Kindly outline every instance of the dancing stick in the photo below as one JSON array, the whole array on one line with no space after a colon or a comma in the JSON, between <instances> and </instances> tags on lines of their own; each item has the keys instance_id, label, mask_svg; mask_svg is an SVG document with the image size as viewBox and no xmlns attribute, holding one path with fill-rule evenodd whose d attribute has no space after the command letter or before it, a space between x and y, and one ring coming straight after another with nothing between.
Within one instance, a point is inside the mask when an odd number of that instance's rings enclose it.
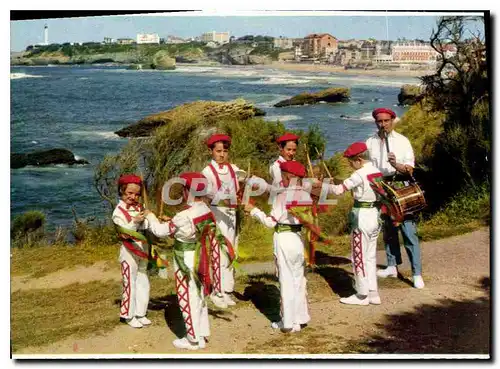
<instances>
[{"instance_id":1,"label":"dancing stick","mask_svg":"<svg viewBox=\"0 0 500 369\"><path fill-rule=\"evenodd\" d=\"M315 146L315 149L318 155L321 159L321 162L328 175L330 179L333 179L331 174L323 159L323 155L320 155L320 154L317 148Z\"/></svg>"},{"instance_id":2,"label":"dancing stick","mask_svg":"<svg viewBox=\"0 0 500 369\"><path fill-rule=\"evenodd\" d=\"M163 209L164 203L161 195L159 196L160 198L160 203L159 214L158 212L159 216L161 216L163 215Z\"/></svg>"},{"instance_id":3,"label":"dancing stick","mask_svg":"<svg viewBox=\"0 0 500 369\"><path fill-rule=\"evenodd\" d=\"M310 171L309 175L311 176L312 179L314 177L314 173L312 165L309 154L307 147L307 144L304 144L307 158L309 173Z\"/></svg>"},{"instance_id":4,"label":"dancing stick","mask_svg":"<svg viewBox=\"0 0 500 369\"><path fill-rule=\"evenodd\" d=\"M247 178L251 177L250 176L251 162L249 158L248 160L248 165L247 174Z\"/></svg>"},{"instance_id":5,"label":"dancing stick","mask_svg":"<svg viewBox=\"0 0 500 369\"><path fill-rule=\"evenodd\" d=\"M141 194L143 198L144 206L145 209L149 209L148 197L147 195L146 186L141 170L140 175L140 176L142 184L142 194Z\"/></svg>"}]
</instances>

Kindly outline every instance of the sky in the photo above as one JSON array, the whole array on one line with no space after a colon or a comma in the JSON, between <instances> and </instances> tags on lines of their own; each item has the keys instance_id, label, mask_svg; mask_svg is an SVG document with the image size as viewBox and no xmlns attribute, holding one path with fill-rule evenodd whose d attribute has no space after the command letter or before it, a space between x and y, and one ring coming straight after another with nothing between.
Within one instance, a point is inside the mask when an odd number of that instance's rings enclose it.
<instances>
[{"instance_id":1,"label":"sky","mask_svg":"<svg viewBox=\"0 0 500 369\"><path fill-rule=\"evenodd\" d=\"M175 15L139 15L60 18L10 21L10 51L22 51L29 45L43 42L44 24L48 25L50 43L103 41L104 37L119 38L136 38L136 33L157 33L161 37L172 35L183 37L195 37L210 31L227 32L237 37L250 34L254 35L279 36L300 38L312 33L329 33L341 40L350 39L364 39L373 38L381 40L387 39L387 28L390 40L395 40L399 38L428 40L439 14L435 13L413 13L409 17L408 13L388 13L387 18L383 12L373 13L360 12L353 16L331 15L340 13L322 12L304 12L299 15L285 16L278 12L267 12L268 16L262 16L263 12L258 12L253 15L240 16L226 15L195 16L191 13L172 13ZM309 14L322 14L313 16Z\"/></svg>"}]
</instances>

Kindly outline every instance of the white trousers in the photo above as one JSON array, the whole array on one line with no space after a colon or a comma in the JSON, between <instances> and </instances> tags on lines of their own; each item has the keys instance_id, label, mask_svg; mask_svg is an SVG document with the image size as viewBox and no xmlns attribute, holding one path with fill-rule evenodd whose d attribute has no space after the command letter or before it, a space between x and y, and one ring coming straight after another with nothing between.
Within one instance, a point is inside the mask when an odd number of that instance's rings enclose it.
<instances>
[{"instance_id":1,"label":"white trousers","mask_svg":"<svg viewBox=\"0 0 500 369\"><path fill-rule=\"evenodd\" d=\"M292 328L294 324L306 324L310 319L308 311L305 271L304 268L305 263L304 254L304 245L300 233L290 232L274 232L274 249L275 259L278 270L278 277L280 285L281 307L281 315L284 328Z\"/></svg>"},{"instance_id":2,"label":"white trousers","mask_svg":"<svg viewBox=\"0 0 500 369\"><path fill-rule=\"evenodd\" d=\"M198 287L195 282L193 272L194 267L195 251L184 251L184 262L190 271L190 279L181 271L174 258L174 272L178 302L185 323L187 338L192 342L199 342L200 337L206 337L210 335L208 313L208 309L206 304L202 298L203 287Z\"/></svg>"},{"instance_id":3,"label":"white trousers","mask_svg":"<svg viewBox=\"0 0 500 369\"><path fill-rule=\"evenodd\" d=\"M149 301L150 285L147 273L147 267L148 261L135 255L128 251L126 247L122 245L120 249L119 260L121 265L122 285L122 296L120 308L120 318L130 319L136 316L141 317L146 315Z\"/></svg>"},{"instance_id":4,"label":"white trousers","mask_svg":"<svg viewBox=\"0 0 500 369\"><path fill-rule=\"evenodd\" d=\"M216 224L220 231L232 245L236 256L237 256L238 241L236 235L236 210L231 208L210 206L216 220ZM225 252L221 251L220 254L220 275L222 292L233 292L235 283L234 268L229 266L230 262Z\"/></svg>"},{"instance_id":5,"label":"white trousers","mask_svg":"<svg viewBox=\"0 0 500 369\"><path fill-rule=\"evenodd\" d=\"M361 295L368 295L369 291L378 291L376 271L376 257L377 239L380 231L378 208L356 208L351 211L357 212L357 226L355 224L351 233L351 246L353 270L357 293Z\"/></svg>"}]
</instances>

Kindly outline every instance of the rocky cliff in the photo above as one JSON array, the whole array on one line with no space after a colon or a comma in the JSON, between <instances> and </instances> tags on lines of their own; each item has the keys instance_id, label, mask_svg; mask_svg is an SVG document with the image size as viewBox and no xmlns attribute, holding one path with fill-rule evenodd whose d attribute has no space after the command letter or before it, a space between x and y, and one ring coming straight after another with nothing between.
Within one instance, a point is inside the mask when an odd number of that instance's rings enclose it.
<instances>
[{"instance_id":1,"label":"rocky cliff","mask_svg":"<svg viewBox=\"0 0 500 369\"><path fill-rule=\"evenodd\" d=\"M143 137L151 135L155 129L168 124L180 116L196 116L207 122L230 118L241 120L249 119L255 116L264 116L265 112L241 99L227 102L207 101L198 101L181 105L170 110L154 114L146 117L142 119L135 124L126 127L114 133L122 137Z\"/></svg>"},{"instance_id":2,"label":"rocky cliff","mask_svg":"<svg viewBox=\"0 0 500 369\"><path fill-rule=\"evenodd\" d=\"M215 62L224 64L233 65L268 64L272 62L272 55L265 50L246 44L236 45L228 44L215 48L209 48L202 45L183 44L179 45L135 45L108 46L98 44L89 49L82 46L66 46L58 48L49 46L11 55L11 65L37 65L60 64L68 65L81 64L115 63L133 65L140 65L144 68L162 69L166 70L175 68L175 63L211 63Z\"/></svg>"}]
</instances>

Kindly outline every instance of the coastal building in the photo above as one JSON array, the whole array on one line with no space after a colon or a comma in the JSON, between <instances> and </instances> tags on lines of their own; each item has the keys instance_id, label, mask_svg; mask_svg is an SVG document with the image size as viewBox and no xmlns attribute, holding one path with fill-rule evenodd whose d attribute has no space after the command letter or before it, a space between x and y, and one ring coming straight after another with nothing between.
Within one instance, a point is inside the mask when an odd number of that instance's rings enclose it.
<instances>
[{"instance_id":1,"label":"coastal building","mask_svg":"<svg viewBox=\"0 0 500 369\"><path fill-rule=\"evenodd\" d=\"M209 42L211 41L216 43L221 44L229 43L230 36L229 32L219 32L213 31L211 32L203 33L201 36L201 41L204 42Z\"/></svg>"},{"instance_id":2,"label":"coastal building","mask_svg":"<svg viewBox=\"0 0 500 369\"><path fill-rule=\"evenodd\" d=\"M116 40L112 38L108 37L104 37L103 44L112 44L116 42Z\"/></svg>"},{"instance_id":3,"label":"coastal building","mask_svg":"<svg viewBox=\"0 0 500 369\"><path fill-rule=\"evenodd\" d=\"M134 44L135 42L135 40L134 39L126 38L120 38L118 39L117 39L116 43L119 44L125 45L126 44Z\"/></svg>"},{"instance_id":4,"label":"coastal building","mask_svg":"<svg viewBox=\"0 0 500 369\"><path fill-rule=\"evenodd\" d=\"M378 40L380 41L376 41L375 46L376 50L375 54L376 56L385 55L389 55L392 53L392 49L393 41L392 41Z\"/></svg>"},{"instance_id":5,"label":"coastal building","mask_svg":"<svg viewBox=\"0 0 500 369\"><path fill-rule=\"evenodd\" d=\"M337 40L337 45L338 49L347 48L360 48L364 41L360 40L352 39L348 39L350 40Z\"/></svg>"},{"instance_id":6,"label":"coastal building","mask_svg":"<svg viewBox=\"0 0 500 369\"><path fill-rule=\"evenodd\" d=\"M301 45L296 45L294 51L294 56L296 61L300 61L302 58L303 57Z\"/></svg>"},{"instance_id":7,"label":"coastal building","mask_svg":"<svg viewBox=\"0 0 500 369\"><path fill-rule=\"evenodd\" d=\"M361 55L361 59L370 60L376 55L376 46L374 41L364 41L360 46L359 51L360 49Z\"/></svg>"},{"instance_id":8,"label":"coastal building","mask_svg":"<svg viewBox=\"0 0 500 369\"><path fill-rule=\"evenodd\" d=\"M174 44L187 43L188 41L180 37L179 37L172 35L168 35L166 38L165 43L168 44Z\"/></svg>"},{"instance_id":9,"label":"coastal building","mask_svg":"<svg viewBox=\"0 0 500 369\"><path fill-rule=\"evenodd\" d=\"M399 41L392 45L392 56L393 62L398 63L432 63L436 62L438 54L430 45L430 43L415 41Z\"/></svg>"},{"instance_id":10,"label":"coastal building","mask_svg":"<svg viewBox=\"0 0 500 369\"><path fill-rule=\"evenodd\" d=\"M273 44L274 48L281 49L292 49L294 46L294 39L290 38L283 38L281 35L279 38L275 38Z\"/></svg>"},{"instance_id":11,"label":"coastal building","mask_svg":"<svg viewBox=\"0 0 500 369\"><path fill-rule=\"evenodd\" d=\"M331 58L331 63L334 64L346 66L347 65L357 64L362 61L362 52L359 48L351 47L349 48L345 48L339 49L337 53Z\"/></svg>"},{"instance_id":12,"label":"coastal building","mask_svg":"<svg viewBox=\"0 0 500 369\"><path fill-rule=\"evenodd\" d=\"M373 63L378 64L389 64L393 62L393 59L391 54L381 54L379 55L375 55L372 59Z\"/></svg>"},{"instance_id":13,"label":"coastal building","mask_svg":"<svg viewBox=\"0 0 500 369\"><path fill-rule=\"evenodd\" d=\"M158 34L137 34L137 44L158 44L160 43L160 39Z\"/></svg>"},{"instance_id":14,"label":"coastal building","mask_svg":"<svg viewBox=\"0 0 500 369\"><path fill-rule=\"evenodd\" d=\"M330 34L326 33L319 34L310 34L304 37L304 41L302 45L302 54L310 58L328 58L331 54L335 54L338 48L338 40Z\"/></svg>"}]
</instances>

